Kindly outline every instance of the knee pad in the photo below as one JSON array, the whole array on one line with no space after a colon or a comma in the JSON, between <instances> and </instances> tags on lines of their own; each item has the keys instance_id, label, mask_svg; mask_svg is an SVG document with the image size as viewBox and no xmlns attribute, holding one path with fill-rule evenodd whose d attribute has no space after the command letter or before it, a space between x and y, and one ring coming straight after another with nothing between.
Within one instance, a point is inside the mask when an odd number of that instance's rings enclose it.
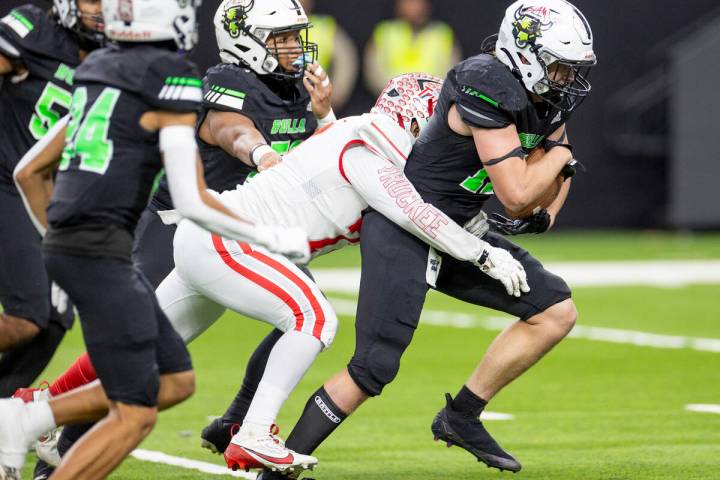
<instances>
[{"instance_id":1,"label":"knee pad","mask_svg":"<svg viewBox=\"0 0 720 480\"><path fill-rule=\"evenodd\" d=\"M357 385L366 393L371 396L377 396L382 392L383 388L394 380L399 370L402 355L412 339L416 326L397 322L389 322L382 327L376 340L364 355L355 354L348 367L351 376Z\"/></svg>"}]
</instances>

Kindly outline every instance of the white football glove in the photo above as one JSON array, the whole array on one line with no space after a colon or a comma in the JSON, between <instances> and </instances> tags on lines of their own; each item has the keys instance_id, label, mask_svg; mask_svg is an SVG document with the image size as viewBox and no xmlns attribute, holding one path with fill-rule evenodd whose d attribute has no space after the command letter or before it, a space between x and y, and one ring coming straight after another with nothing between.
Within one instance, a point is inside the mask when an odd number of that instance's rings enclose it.
<instances>
[{"instance_id":1,"label":"white football glove","mask_svg":"<svg viewBox=\"0 0 720 480\"><path fill-rule=\"evenodd\" d=\"M283 227L267 226L263 228L262 238L266 241L262 242L265 247L272 251L283 255L296 264L305 264L309 262L311 257L308 237L306 232L302 229L295 227Z\"/></svg>"},{"instance_id":2,"label":"white football glove","mask_svg":"<svg viewBox=\"0 0 720 480\"><path fill-rule=\"evenodd\" d=\"M514 259L510 253L503 249L486 245L485 250L481 255L474 263L486 274L491 277L500 281L506 289L508 294L516 297L520 297L521 293L528 293L530 288L527 282L527 275L521 263Z\"/></svg>"},{"instance_id":3,"label":"white football glove","mask_svg":"<svg viewBox=\"0 0 720 480\"><path fill-rule=\"evenodd\" d=\"M52 305L60 315L64 314L67 310L68 304L68 296L64 290L59 287L55 282L52 282L51 287L51 303Z\"/></svg>"}]
</instances>

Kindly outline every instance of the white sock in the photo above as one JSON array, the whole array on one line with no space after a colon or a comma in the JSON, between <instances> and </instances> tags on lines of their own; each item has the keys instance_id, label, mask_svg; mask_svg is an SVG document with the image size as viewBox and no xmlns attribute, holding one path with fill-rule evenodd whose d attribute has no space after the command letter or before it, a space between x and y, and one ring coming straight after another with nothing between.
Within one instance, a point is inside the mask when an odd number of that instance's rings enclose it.
<instances>
[{"instance_id":1,"label":"white sock","mask_svg":"<svg viewBox=\"0 0 720 480\"><path fill-rule=\"evenodd\" d=\"M48 402L43 401L39 402L32 402L25 405L22 421L29 438L33 441L39 437L57 427L51 408Z\"/></svg>"},{"instance_id":2,"label":"white sock","mask_svg":"<svg viewBox=\"0 0 720 480\"><path fill-rule=\"evenodd\" d=\"M309 368L321 350L322 344L318 339L302 332L294 331L287 331L273 347L264 373L238 435L243 436L254 436L266 434L274 422L281 407L297 384Z\"/></svg>"}]
</instances>

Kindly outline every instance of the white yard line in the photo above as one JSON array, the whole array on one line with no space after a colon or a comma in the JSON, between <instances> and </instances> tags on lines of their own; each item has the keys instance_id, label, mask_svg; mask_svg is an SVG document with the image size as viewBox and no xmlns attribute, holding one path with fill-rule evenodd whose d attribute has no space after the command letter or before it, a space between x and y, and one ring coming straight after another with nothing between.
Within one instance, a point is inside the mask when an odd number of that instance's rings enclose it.
<instances>
[{"instance_id":1,"label":"white yard line","mask_svg":"<svg viewBox=\"0 0 720 480\"><path fill-rule=\"evenodd\" d=\"M505 413L486 411L482 411L480 418L483 421L506 421L514 419L514 415Z\"/></svg>"},{"instance_id":2,"label":"white yard line","mask_svg":"<svg viewBox=\"0 0 720 480\"><path fill-rule=\"evenodd\" d=\"M565 279L571 287L646 286L672 288L693 284L720 284L720 260L692 260L690 261L634 261L612 262L551 262L544 265L547 269ZM360 270L356 268L348 269L313 269L312 272L322 290L346 293L357 293L359 288Z\"/></svg>"},{"instance_id":3,"label":"white yard line","mask_svg":"<svg viewBox=\"0 0 720 480\"><path fill-rule=\"evenodd\" d=\"M694 412L707 413L720 414L720 405L716 404L689 404L685 406L685 410Z\"/></svg>"},{"instance_id":4,"label":"white yard line","mask_svg":"<svg viewBox=\"0 0 720 480\"><path fill-rule=\"evenodd\" d=\"M179 467L192 470L196 470L211 475L223 475L252 480L256 479L257 473L247 473L243 471L239 471L235 472L225 467L205 462L173 456L161 452L137 449L131 453L131 456L139 460Z\"/></svg>"},{"instance_id":5,"label":"white yard line","mask_svg":"<svg viewBox=\"0 0 720 480\"><path fill-rule=\"evenodd\" d=\"M580 325L576 325L569 337L575 338L648 347L668 349L690 349L699 351L720 353L720 339L695 337L664 335L638 331ZM499 331L515 320L507 317L481 317L477 315L425 309L422 313L420 322L424 324L465 329L479 328L488 330ZM330 301L338 314L354 316L356 312L356 302L344 299L330 298Z\"/></svg>"}]
</instances>

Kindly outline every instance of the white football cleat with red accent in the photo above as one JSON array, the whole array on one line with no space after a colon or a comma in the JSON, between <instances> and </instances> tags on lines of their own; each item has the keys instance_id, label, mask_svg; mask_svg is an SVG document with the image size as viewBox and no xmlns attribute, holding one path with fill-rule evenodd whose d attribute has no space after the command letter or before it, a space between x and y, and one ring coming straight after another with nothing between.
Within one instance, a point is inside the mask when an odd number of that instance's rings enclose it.
<instances>
[{"instance_id":1,"label":"white football cleat with red accent","mask_svg":"<svg viewBox=\"0 0 720 480\"><path fill-rule=\"evenodd\" d=\"M60 435L62 431L62 427L60 427L50 431L45 435L39 438L36 443L34 448L38 458L42 460L52 467L57 467L61 461L61 457L58 450L58 443Z\"/></svg>"},{"instance_id":2,"label":"white football cleat with red accent","mask_svg":"<svg viewBox=\"0 0 720 480\"><path fill-rule=\"evenodd\" d=\"M246 471L257 468L263 468L286 473L294 472L298 473L304 470L313 469L319 461L314 457L297 453L287 448L284 443L277 435L278 431L277 427L273 425L267 433L256 436L240 432L234 436L224 454L228 467L234 470L242 469Z\"/></svg>"},{"instance_id":3,"label":"white football cleat with red accent","mask_svg":"<svg viewBox=\"0 0 720 480\"><path fill-rule=\"evenodd\" d=\"M62 461L57 449L57 444L62 427L52 430L38 439L34 446L31 446L36 452L39 458L55 468ZM20 399L27 403L50 400L51 396L48 382L42 382L39 388L18 388L11 398Z\"/></svg>"},{"instance_id":4,"label":"white football cleat with red accent","mask_svg":"<svg viewBox=\"0 0 720 480\"><path fill-rule=\"evenodd\" d=\"M20 399L0 399L0 468L1 474L8 478L15 478L11 475L18 473L22 469L29 446L36 440L28 435L29 434L24 427L23 419L26 414L26 410L25 403Z\"/></svg>"},{"instance_id":5,"label":"white football cleat with red accent","mask_svg":"<svg viewBox=\"0 0 720 480\"><path fill-rule=\"evenodd\" d=\"M39 388L18 388L11 397L14 398L18 398L22 400L26 403L41 401L46 401L50 399L49 384L46 382L42 382Z\"/></svg>"}]
</instances>

